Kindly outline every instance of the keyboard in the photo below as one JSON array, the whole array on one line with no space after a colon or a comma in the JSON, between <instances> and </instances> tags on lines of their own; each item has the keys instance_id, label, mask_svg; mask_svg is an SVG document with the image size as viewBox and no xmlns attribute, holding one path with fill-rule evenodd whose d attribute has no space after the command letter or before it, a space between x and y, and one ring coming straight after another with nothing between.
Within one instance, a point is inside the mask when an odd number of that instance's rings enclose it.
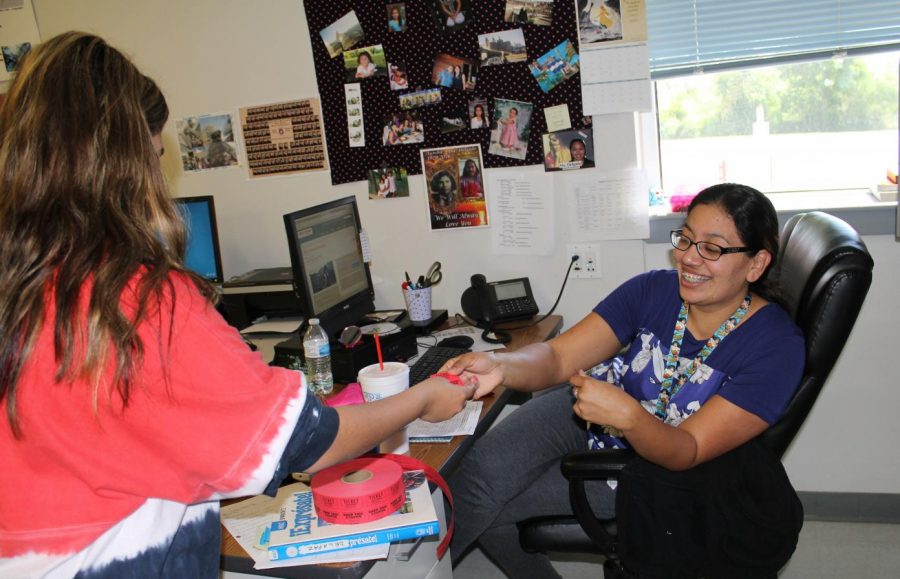
<instances>
[{"instance_id":1,"label":"keyboard","mask_svg":"<svg viewBox=\"0 0 900 579\"><path fill-rule=\"evenodd\" d=\"M418 360L411 365L409 379L410 387L428 378L433 374L439 371L445 362L470 350L465 348L443 347L434 346L425 350Z\"/></svg>"}]
</instances>

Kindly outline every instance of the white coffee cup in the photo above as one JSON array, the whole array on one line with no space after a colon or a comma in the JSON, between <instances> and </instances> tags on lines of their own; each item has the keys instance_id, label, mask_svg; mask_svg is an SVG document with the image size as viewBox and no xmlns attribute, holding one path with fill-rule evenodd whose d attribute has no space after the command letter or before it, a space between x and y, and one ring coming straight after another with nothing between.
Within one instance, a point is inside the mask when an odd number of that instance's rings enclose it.
<instances>
[{"instance_id":1,"label":"white coffee cup","mask_svg":"<svg viewBox=\"0 0 900 579\"><path fill-rule=\"evenodd\" d=\"M397 394L409 388L409 366L401 362L384 362L383 371L378 363L360 369L357 379L361 386L362 392L366 402L371 402ZM381 443L380 453L409 454L409 441L405 427Z\"/></svg>"}]
</instances>

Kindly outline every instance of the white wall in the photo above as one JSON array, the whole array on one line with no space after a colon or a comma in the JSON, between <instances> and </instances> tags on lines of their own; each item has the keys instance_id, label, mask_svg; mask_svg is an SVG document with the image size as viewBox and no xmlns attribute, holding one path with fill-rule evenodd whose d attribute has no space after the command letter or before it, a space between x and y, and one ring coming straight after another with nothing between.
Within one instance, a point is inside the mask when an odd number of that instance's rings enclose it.
<instances>
[{"instance_id":1,"label":"white wall","mask_svg":"<svg viewBox=\"0 0 900 579\"><path fill-rule=\"evenodd\" d=\"M34 0L37 22L44 39L72 28L97 33L130 55L144 72L155 79L168 98L173 120L206 113L237 112L237 107L317 96L310 44L302 3L297 0ZM428 230L425 195L420 175L412 177L410 198L375 202L368 200L365 182L332 187L327 173L249 181L243 167L186 175L180 170L173 121L164 133L166 169L176 196L215 194L225 274L231 276L259 267L290 265L281 217L284 213L348 195L356 195L374 254L373 268L378 307L402 307L400 284L404 270L421 274L435 258L443 261L444 281L434 289L435 306L459 312L459 297L472 273L484 272L491 280L529 275L543 312L555 302L567 263L564 246L568 238L564 199L557 194L556 250L549 258L492 255L489 229L432 233ZM893 415L900 406L900 389L896 389L895 332L900 320L895 301L900 253L892 237L878 236L866 240L876 259L875 284L859 324L813 414L786 459L788 470L799 491L900 492L900 462L893 442L900 439L900 421ZM649 267L667 267L667 246L633 241L601 243L602 280L571 280L557 312L565 316L567 327L585 315L601 297L625 279ZM632 114L594 118L600 170L635 167L637 154Z\"/></svg>"}]
</instances>

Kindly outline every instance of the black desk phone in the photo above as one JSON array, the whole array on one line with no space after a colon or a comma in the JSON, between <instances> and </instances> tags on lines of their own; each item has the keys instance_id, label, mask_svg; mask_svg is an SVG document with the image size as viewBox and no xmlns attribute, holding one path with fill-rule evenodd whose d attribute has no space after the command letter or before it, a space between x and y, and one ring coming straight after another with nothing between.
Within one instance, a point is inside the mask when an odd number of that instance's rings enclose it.
<instances>
[{"instance_id":1,"label":"black desk phone","mask_svg":"<svg viewBox=\"0 0 900 579\"><path fill-rule=\"evenodd\" d=\"M531 290L530 282L527 277L491 282L487 282L485 276L481 274L476 274L471 277L471 287L465 290L461 298L461 307L465 314L480 324L490 325L500 322L530 318L537 314L539 310Z\"/></svg>"}]
</instances>

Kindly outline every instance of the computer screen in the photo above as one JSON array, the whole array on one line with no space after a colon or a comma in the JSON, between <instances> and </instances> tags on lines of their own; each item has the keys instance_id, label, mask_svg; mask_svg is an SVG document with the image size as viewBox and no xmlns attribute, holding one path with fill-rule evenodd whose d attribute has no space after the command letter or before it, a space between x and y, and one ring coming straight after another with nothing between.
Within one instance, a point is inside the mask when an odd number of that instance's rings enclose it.
<instances>
[{"instance_id":1,"label":"computer screen","mask_svg":"<svg viewBox=\"0 0 900 579\"><path fill-rule=\"evenodd\" d=\"M217 230L213 196L198 196L177 198L175 200L181 210L187 231L187 247L185 265L191 270L213 283L220 283L224 282Z\"/></svg>"},{"instance_id":2,"label":"computer screen","mask_svg":"<svg viewBox=\"0 0 900 579\"><path fill-rule=\"evenodd\" d=\"M329 336L335 338L344 327L358 323L365 315L374 311L374 292L368 266L364 261L360 237L361 226L355 197L351 196L284 215L292 266L294 288L309 317L317 317Z\"/></svg>"}]
</instances>

